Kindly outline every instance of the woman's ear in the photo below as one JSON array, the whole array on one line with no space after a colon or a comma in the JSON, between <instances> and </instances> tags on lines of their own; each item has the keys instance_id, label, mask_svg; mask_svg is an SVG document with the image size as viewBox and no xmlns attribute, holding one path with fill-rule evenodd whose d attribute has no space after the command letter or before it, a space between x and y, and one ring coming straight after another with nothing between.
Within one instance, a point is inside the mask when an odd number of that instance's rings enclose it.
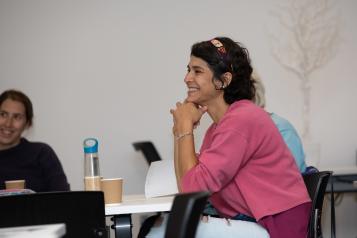
<instances>
[{"instance_id":1,"label":"woman's ear","mask_svg":"<svg viewBox=\"0 0 357 238\"><path fill-rule=\"evenodd\" d=\"M232 79L232 74L229 72L227 72L222 75L223 82L223 86L224 88L228 87Z\"/></svg>"}]
</instances>

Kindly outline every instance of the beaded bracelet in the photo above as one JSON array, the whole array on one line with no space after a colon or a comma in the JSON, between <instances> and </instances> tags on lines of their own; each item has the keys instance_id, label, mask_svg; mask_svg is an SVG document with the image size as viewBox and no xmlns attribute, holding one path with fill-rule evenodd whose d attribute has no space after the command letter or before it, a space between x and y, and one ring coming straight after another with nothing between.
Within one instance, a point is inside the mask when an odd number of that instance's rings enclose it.
<instances>
[{"instance_id":1,"label":"beaded bracelet","mask_svg":"<svg viewBox=\"0 0 357 238\"><path fill-rule=\"evenodd\" d=\"M179 140L184 137L189 135L193 135L193 133L191 132L185 132L187 133L177 134L179 135L175 136L176 140Z\"/></svg>"}]
</instances>

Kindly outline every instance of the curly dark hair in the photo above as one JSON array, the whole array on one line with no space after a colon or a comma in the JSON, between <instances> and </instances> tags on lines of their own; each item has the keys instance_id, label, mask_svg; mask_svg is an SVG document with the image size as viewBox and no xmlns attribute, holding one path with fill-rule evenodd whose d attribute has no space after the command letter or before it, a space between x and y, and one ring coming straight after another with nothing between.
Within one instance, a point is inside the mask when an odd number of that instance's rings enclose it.
<instances>
[{"instance_id":1,"label":"curly dark hair","mask_svg":"<svg viewBox=\"0 0 357 238\"><path fill-rule=\"evenodd\" d=\"M24 105L25 109L26 120L28 124L28 126L32 126L33 119L33 115L34 116L32 103L28 96L23 93L23 92L13 89L11 89L4 91L0 96L0 107L6 99L9 99L20 102L21 103Z\"/></svg>"},{"instance_id":2,"label":"curly dark hair","mask_svg":"<svg viewBox=\"0 0 357 238\"><path fill-rule=\"evenodd\" d=\"M194 44L191 49L191 55L202 59L207 63L214 74L214 80L219 80L223 84L223 80L222 75L229 71L232 75L232 79L229 85L225 88L217 88L217 90L224 90L224 99L227 104L231 104L236 101L244 99L253 100L255 93L255 88L251 79L251 75L253 70L251 65L248 51L241 43L233 41L233 40L227 37L216 37L215 39L222 43L224 48L225 53L224 54L219 51L217 46L213 45L211 41L205 41Z\"/></svg>"}]
</instances>

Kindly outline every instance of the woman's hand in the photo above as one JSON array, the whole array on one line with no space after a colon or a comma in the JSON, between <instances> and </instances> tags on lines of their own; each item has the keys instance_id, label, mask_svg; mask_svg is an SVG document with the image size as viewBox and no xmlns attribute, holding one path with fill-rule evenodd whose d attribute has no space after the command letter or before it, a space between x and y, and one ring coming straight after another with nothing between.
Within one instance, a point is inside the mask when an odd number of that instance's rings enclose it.
<instances>
[{"instance_id":1,"label":"woman's hand","mask_svg":"<svg viewBox=\"0 0 357 238\"><path fill-rule=\"evenodd\" d=\"M193 134L193 130L198 123L202 116L207 110L207 107L199 107L192 103L188 102L176 102L176 108L170 109L170 113L173 115L174 126L173 124L173 133L176 138L174 140L174 154L175 172L179 191L181 191L181 179L184 174L192 168L198 164L195 151Z\"/></svg>"},{"instance_id":2,"label":"woman's hand","mask_svg":"<svg viewBox=\"0 0 357 238\"><path fill-rule=\"evenodd\" d=\"M207 107L206 106L202 107L198 107L198 106L190 102L178 102L176 103L176 107L175 109L171 109L170 112L173 116L174 125L173 130L174 135L185 133L192 131L199 122L203 114L207 111Z\"/></svg>"}]
</instances>

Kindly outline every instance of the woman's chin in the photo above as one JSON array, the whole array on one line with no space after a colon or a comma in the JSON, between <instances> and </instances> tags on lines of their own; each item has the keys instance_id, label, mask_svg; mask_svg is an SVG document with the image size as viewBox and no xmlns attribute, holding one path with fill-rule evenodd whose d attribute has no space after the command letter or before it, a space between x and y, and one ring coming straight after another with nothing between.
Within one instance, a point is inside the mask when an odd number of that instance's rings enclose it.
<instances>
[{"instance_id":1,"label":"woman's chin","mask_svg":"<svg viewBox=\"0 0 357 238\"><path fill-rule=\"evenodd\" d=\"M185 102L188 102L192 103L197 104L196 100L192 99L194 98L187 97L185 100Z\"/></svg>"},{"instance_id":2,"label":"woman's chin","mask_svg":"<svg viewBox=\"0 0 357 238\"><path fill-rule=\"evenodd\" d=\"M199 101L188 98L187 99L186 97L185 102L190 103L192 103L200 107L206 106L200 102Z\"/></svg>"}]
</instances>

